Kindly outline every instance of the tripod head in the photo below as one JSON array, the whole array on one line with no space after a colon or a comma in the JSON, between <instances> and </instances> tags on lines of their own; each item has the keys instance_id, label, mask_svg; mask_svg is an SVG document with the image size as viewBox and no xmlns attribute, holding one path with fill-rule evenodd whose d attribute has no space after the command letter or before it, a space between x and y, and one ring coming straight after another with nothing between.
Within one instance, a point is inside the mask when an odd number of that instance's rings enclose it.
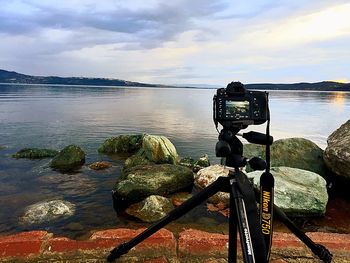
<instances>
[{"instance_id":1,"label":"tripod head","mask_svg":"<svg viewBox=\"0 0 350 263\"><path fill-rule=\"evenodd\" d=\"M266 167L266 163L262 158L254 157L249 160L243 156L243 145L237 136L241 136L247 140L248 142L262 145L266 145L267 141L267 135L260 133L251 131L247 133L239 134L238 133L240 129L238 128L223 128L220 132L216 146L215 150L217 157L226 157L226 165L238 169L245 166L248 162L252 169L257 170L264 170ZM273 141L273 137L269 135L268 140L269 145L271 145Z\"/></svg>"}]
</instances>

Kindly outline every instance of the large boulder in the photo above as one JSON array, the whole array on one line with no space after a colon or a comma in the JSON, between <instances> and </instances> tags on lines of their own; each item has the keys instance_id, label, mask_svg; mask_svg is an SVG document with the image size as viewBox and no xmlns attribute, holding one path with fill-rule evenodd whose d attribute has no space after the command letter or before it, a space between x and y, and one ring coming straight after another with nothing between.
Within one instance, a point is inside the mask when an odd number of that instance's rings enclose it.
<instances>
[{"instance_id":1,"label":"large boulder","mask_svg":"<svg viewBox=\"0 0 350 263\"><path fill-rule=\"evenodd\" d=\"M322 215L325 213L326 205L328 201L328 196L326 186L326 181L319 175L312 172L295 168L283 167L274 167L270 169L275 179L275 204L277 205L285 212L289 215L296 216L311 216ZM220 176L228 176L228 169L224 169L224 166L218 165L213 165L199 171L195 177L195 185L201 189L206 187L213 182ZM229 207L229 193L219 192L208 201L216 205L225 205L225 207ZM253 180L256 187L259 187L259 183L262 172L260 171L256 171L247 174L247 176Z\"/></svg>"},{"instance_id":2,"label":"large boulder","mask_svg":"<svg viewBox=\"0 0 350 263\"><path fill-rule=\"evenodd\" d=\"M80 168L85 162L85 152L78 146L74 145L70 145L61 150L59 154L55 156L50 163L50 167L57 170L65 172L72 171L73 171Z\"/></svg>"},{"instance_id":3,"label":"large boulder","mask_svg":"<svg viewBox=\"0 0 350 263\"><path fill-rule=\"evenodd\" d=\"M155 163L166 163L175 164L178 162L179 158L175 147L171 142L169 139L164 136L160 136L150 135L146 134L143 138L142 147L142 149L144 152L145 157L150 161L154 162Z\"/></svg>"},{"instance_id":4,"label":"large boulder","mask_svg":"<svg viewBox=\"0 0 350 263\"><path fill-rule=\"evenodd\" d=\"M131 203L138 202L151 195L167 195L191 187L193 183L193 172L189 169L183 166L167 164L162 164L158 165L136 166L124 171L122 176L118 180L114 188L113 195L116 202L115 205L123 206L123 203Z\"/></svg>"},{"instance_id":5,"label":"large boulder","mask_svg":"<svg viewBox=\"0 0 350 263\"><path fill-rule=\"evenodd\" d=\"M20 221L25 224L38 224L50 222L56 220L65 218L71 216L75 213L75 205L67 201L61 200L53 200L51 201L47 201L41 202L28 206L24 214L21 218Z\"/></svg>"},{"instance_id":6,"label":"large boulder","mask_svg":"<svg viewBox=\"0 0 350 263\"><path fill-rule=\"evenodd\" d=\"M328 195L326 185L326 181L318 174L308 171L295 168L285 167L272 167L271 172L275 180L275 186L274 190L275 198L274 203L288 215L293 216L320 216L325 214L327 202L328 202ZM248 178L253 178L255 186L260 187L260 181L261 171L255 171L248 174Z\"/></svg>"},{"instance_id":7,"label":"large boulder","mask_svg":"<svg viewBox=\"0 0 350 263\"><path fill-rule=\"evenodd\" d=\"M145 222L155 222L161 219L169 213L174 207L171 201L168 199L164 197L156 195L151 195L142 201L138 203L132 205L126 209L126 213L139 219Z\"/></svg>"},{"instance_id":8,"label":"large boulder","mask_svg":"<svg viewBox=\"0 0 350 263\"><path fill-rule=\"evenodd\" d=\"M124 153L131 154L137 151L141 148L143 135L141 134L138 134L134 135L121 135L107 139L98 149L98 152L102 153L111 154L117 154Z\"/></svg>"},{"instance_id":9,"label":"large boulder","mask_svg":"<svg viewBox=\"0 0 350 263\"><path fill-rule=\"evenodd\" d=\"M30 148L24 148L12 155L13 158L21 158L38 159L54 157L59 153L58 151L50 149L46 149Z\"/></svg>"},{"instance_id":10,"label":"large boulder","mask_svg":"<svg viewBox=\"0 0 350 263\"><path fill-rule=\"evenodd\" d=\"M324 162L323 157L323 150L311 141L303 138L290 138L286 139L281 139L274 142L271 146L271 166L274 167L283 166L297 168L314 172L320 175L325 178L327 173L327 168ZM263 146L252 144L245 144L244 147L243 156L250 158L255 156L265 159L265 146ZM252 170L247 167L248 172Z\"/></svg>"},{"instance_id":11,"label":"large boulder","mask_svg":"<svg viewBox=\"0 0 350 263\"><path fill-rule=\"evenodd\" d=\"M328 168L333 172L342 178L347 179L345 180L350 180L350 120L342 125L328 137L327 143L328 145L324 153L324 160Z\"/></svg>"}]
</instances>

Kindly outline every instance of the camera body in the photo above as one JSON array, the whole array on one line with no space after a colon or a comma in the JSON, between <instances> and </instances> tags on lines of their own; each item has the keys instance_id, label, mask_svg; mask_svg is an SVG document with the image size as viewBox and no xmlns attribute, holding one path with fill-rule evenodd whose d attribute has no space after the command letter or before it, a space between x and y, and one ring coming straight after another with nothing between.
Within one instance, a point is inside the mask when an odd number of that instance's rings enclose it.
<instances>
[{"instance_id":1,"label":"camera body","mask_svg":"<svg viewBox=\"0 0 350 263\"><path fill-rule=\"evenodd\" d=\"M267 109L268 105L267 92L246 90L241 82L232 82L225 88L217 89L217 93L213 99L214 120L215 124L220 123L225 129L243 129L252 124L263 124L267 119Z\"/></svg>"}]
</instances>

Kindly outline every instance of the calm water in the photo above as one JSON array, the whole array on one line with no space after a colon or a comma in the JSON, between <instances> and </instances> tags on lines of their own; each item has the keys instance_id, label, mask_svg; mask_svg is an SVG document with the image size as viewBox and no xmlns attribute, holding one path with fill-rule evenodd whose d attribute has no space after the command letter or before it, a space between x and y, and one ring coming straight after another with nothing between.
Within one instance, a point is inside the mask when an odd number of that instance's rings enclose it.
<instances>
[{"instance_id":1,"label":"calm water","mask_svg":"<svg viewBox=\"0 0 350 263\"><path fill-rule=\"evenodd\" d=\"M59 234L80 235L94 229L133 224L124 216L116 216L112 207L111 190L123 164L123 159L98 154L96 150L105 139L119 134L142 133L165 135L175 144L181 156L199 157L207 152L215 163L214 151L217 135L212 119L212 100L215 90L197 89L171 89L96 87L42 86L0 85L0 146L6 146L0 153L0 233L9 233L30 229L44 229ZM326 139L336 128L349 119L350 107L350 93L270 91L271 133L275 139L291 137L303 137L312 140L322 148L326 148ZM113 162L114 166L106 171L93 171L84 167L79 173L70 175L57 173L48 168L49 159L31 161L22 159L18 160L11 158L11 154L24 147L34 147L60 149L73 143L81 146L87 154L87 164L97 161L104 160ZM19 223L18 218L23 214L25 207L37 202L56 198L65 199L77 205L76 215L66 220L61 220L48 225L27 226ZM208 215L195 219L194 224L221 224L220 219ZM265 125L249 126L250 130L265 131ZM204 215L205 211L196 211Z\"/></svg>"}]
</instances>

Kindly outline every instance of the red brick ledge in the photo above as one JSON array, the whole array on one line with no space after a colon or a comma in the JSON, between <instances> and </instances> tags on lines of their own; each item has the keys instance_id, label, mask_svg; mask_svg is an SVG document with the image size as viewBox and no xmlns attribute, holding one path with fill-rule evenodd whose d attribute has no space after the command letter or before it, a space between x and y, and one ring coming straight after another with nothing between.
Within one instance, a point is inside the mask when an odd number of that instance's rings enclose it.
<instances>
[{"instance_id":1,"label":"red brick ledge","mask_svg":"<svg viewBox=\"0 0 350 263\"><path fill-rule=\"evenodd\" d=\"M37 231L23 232L18 234L6 236L0 236L0 262L4 259L13 257L23 259L42 257L48 258L58 254L67 256L81 253L98 252L100 258L106 257L110 249L130 239L143 231L144 229L135 230L122 228L94 232L89 239L80 241L71 239L64 237L53 237L52 234L45 231ZM191 257L202 258L226 258L228 249L228 236L223 234L214 233L210 233L198 230L190 229L182 231L176 239L173 233L165 229L162 229L137 246L127 254L131 256L144 258L146 262L168 262L166 258L187 258ZM313 257L311 253L301 241L296 238L292 233L274 233L272 251L279 260L274 262L285 262L280 260L285 256L290 257L296 254L302 257L309 258ZM306 233L313 241L324 245L334 254L338 254L346 258L350 260L350 234L318 233Z\"/></svg>"}]
</instances>

